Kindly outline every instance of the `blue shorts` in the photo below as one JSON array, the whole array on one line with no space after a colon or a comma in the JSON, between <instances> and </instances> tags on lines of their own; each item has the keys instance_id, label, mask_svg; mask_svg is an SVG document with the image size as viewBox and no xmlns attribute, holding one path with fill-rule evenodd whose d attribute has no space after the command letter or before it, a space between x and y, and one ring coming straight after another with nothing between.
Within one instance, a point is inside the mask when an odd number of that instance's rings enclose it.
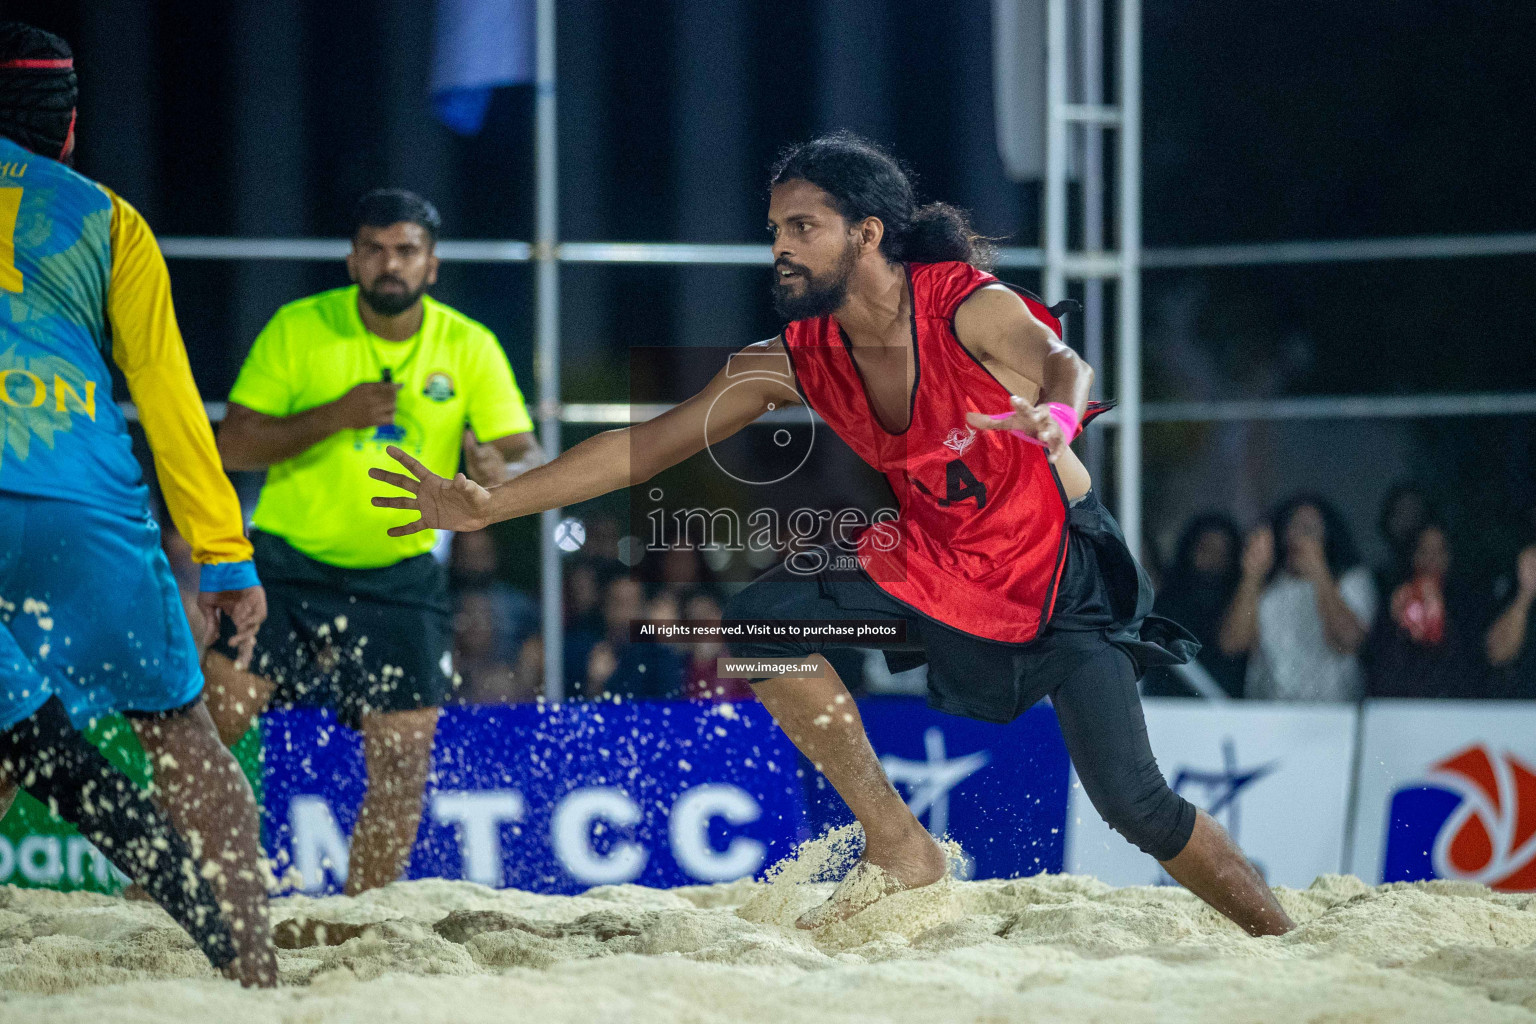
<instances>
[{"instance_id":1,"label":"blue shorts","mask_svg":"<svg viewBox=\"0 0 1536 1024\"><path fill-rule=\"evenodd\" d=\"M0 493L0 722L3 730L30 716L52 695L60 696L77 728L113 712L164 712L193 703L204 687L197 651L175 581L160 543L160 529L148 513L116 513L69 501Z\"/></svg>"}]
</instances>

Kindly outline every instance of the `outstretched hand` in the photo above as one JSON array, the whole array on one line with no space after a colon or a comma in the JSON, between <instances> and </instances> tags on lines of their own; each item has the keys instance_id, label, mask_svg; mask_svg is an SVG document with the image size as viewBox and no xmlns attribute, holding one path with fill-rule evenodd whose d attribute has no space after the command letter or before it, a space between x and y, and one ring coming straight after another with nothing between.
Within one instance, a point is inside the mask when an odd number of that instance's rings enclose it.
<instances>
[{"instance_id":1,"label":"outstretched hand","mask_svg":"<svg viewBox=\"0 0 1536 1024\"><path fill-rule=\"evenodd\" d=\"M406 536L428 529L443 529L464 532L479 530L490 523L491 496L488 490L459 472L450 480L432 472L416 459L397 447L388 445L386 452L409 472L409 476L377 468L368 470L370 477L408 492L410 497L387 496L373 497L372 504L378 507L412 510L418 513L419 519L387 530L390 536Z\"/></svg>"},{"instance_id":2,"label":"outstretched hand","mask_svg":"<svg viewBox=\"0 0 1536 1024\"><path fill-rule=\"evenodd\" d=\"M1054 462L1062 451L1070 445L1060 425L1044 406L1037 406L1018 396L1011 396L1011 413L993 415L977 412L969 412L966 417L968 424L980 430L1006 430L1023 439L1044 448L1050 461Z\"/></svg>"}]
</instances>

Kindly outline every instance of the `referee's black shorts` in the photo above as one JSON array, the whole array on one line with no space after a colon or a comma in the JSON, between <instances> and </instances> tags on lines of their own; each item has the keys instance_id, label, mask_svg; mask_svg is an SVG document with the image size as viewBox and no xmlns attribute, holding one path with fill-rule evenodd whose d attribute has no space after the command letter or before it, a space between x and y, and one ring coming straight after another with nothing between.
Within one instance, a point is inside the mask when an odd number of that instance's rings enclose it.
<instances>
[{"instance_id":1,"label":"referee's black shorts","mask_svg":"<svg viewBox=\"0 0 1536 1024\"><path fill-rule=\"evenodd\" d=\"M268 616L258 634L250 670L274 683L273 706L330 707L344 725L358 729L363 714L442 706L456 685L451 658L451 612L446 569L425 553L379 569L345 569L310 559L276 535L252 531L256 565L267 594ZM235 652L229 644L235 629L226 616L215 649L233 659Z\"/></svg>"}]
</instances>

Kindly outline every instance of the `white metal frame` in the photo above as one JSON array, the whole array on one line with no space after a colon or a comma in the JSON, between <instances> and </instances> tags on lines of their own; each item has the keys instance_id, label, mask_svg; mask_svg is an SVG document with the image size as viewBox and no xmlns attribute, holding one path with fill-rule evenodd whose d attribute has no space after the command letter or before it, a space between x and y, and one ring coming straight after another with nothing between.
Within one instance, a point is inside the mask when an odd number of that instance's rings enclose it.
<instances>
[{"instance_id":1,"label":"white metal frame","mask_svg":"<svg viewBox=\"0 0 1536 1024\"><path fill-rule=\"evenodd\" d=\"M1141 0L1119 0L1118 104L1108 107L1099 102L1104 50L1102 0L1048 0L1046 26L1046 175L1044 184L1043 293L1049 303L1066 297L1069 278L1086 279L1085 327L1091 327L1085 353L1102 370L1102 277L1115 277L1118 289L1116 393L1122 414L1117 452L1117 488L1119 520L1131 550L1139 557L1141 533L1141 152ZM1118 130L1116 249L1110 253L1103 250L1103 131ZM1068 161L1075 126L1083 130L1083 252L1070 251ZM1076 3L1081 27L1073 60L1068 5ZM1069 76L1074 65L1080 69L1081 102L1073 102L1069 92Z\"/></svg>"},{"instance_id":2,"label":"white metal frame","mask_svg":"<svg viewBox=\"0 0 1536 1024\"><path fill-rule=\"evenodd\" d=\"M556 0L538 0L536 11L536 109L535 113L536 209L536 242L531 253L537 264L537 365L540 435L543 448L551 458L561 451L560 386L560 314L558 236L558 198L556 75ZM550 508L541 514L540 547L544 690L547 701L559 701L564 695L563 575L555 535L562 510Z\"/></svg>"},{"instance_id":3,"label":"white metal frame","mask_svg":"<svg viewBox=\"0 0 1536 1024\"><path fill-rule=\"evenodd\" d=\"M1405 396L1321 396L1248 400L1225 400L1145 403L1142 407L1142 422L1152 423L1425 418L1484 416L1536 415L1536 392L1496 392L1488 393L1432 394ZM562 403L557 407L561 424L618 426L649 420L673 407L669 404L595 403ZM801 423L804 413L799 410L781 410L760 416L756 424ZM211 421L220 422L225 414L226 402L208 401L203 404ZM1115 408L1094 422L1115 427L1121 412ZM137 408L130 402L120 403L129 421L138 422Z\"/></svg>"},{"instance_id":4,"label":"white metal frame","mask_svg":"<svg viewBox=\"0 0 1536 1024\"><path fill-rule=\"evenodd\" d=\"M1143 270L1282 265L1427 259L1448 259L1536 255L1536 233L1417 236L1351 240L1319 240L1143 248L1140 264ZM557 263L651 264L771 265L771 256L765 244L614 242L560 242L553 247ZM197 260L269 260L332 262L344 259L351 247L347 239L168 236L159 240L166 258ZM501 263L533 263L534 244L513 240L443 241L436 246L437 255L446 262ZM999 250L997 266L1004 269L1042 269L1046 261L1042 247L1004 247ZM1084 279L1114 277L1117 271L1110 258L1068 255L1069 268Z\"/></svg>"},{"instance_id":5,"label":"white metal frame","mask_svg":"<svg viewBox=\"0 0 1536 1024\"><path fill-rule=\"evenodd\" d=\"M1119 289L1117 408L1101 421L1121 429L1118 453L1120 522L1134 550L1140 543L1141 424L1145 422L1536 414L1536 394L1433 395L1409 397L1328 397L1214 402L1142 403L1140 387L1140 270L1383 260L1463 258L1536 254L1536 233L1287 242L1141 249L1141 0L1119 0L1118 107L1099 103L1103 51L1102 0L1047 0L1047 171L1043 246L1002 249L999 267L1043 269L1045 297L1052 302L1064 296L1068 279L1085 281L1089 356L1102 359L1102 324L1094 326L1101 280L1114 278ZM616 404L560 404L559 263L612 263L766 265L772 261L764 245L559 241L555 40L557 0L537 0L535 152L536 236L534 240L441 241L437 254L447 261L536 264L538 416L541 442L551 457L560 451L562 423L619 424L663 409ZM277 239L178 237L160 241L166 257L184 259L335 261L346 256L350 243L344 239ZM541 536L542 599L546 698L563 697L562 574L553 532L561 510L543 513ZM1067 148L1073 124L1084 134L1084 249L1074 253L1067 244ZM1118 250L1103 251L1102 132L1118 129L1117 192ZM1080 4L1080 103L1068 96L1068 2ZM224 403L207 403L210 417L222 419Z\"/></svg>"}]
</instances>

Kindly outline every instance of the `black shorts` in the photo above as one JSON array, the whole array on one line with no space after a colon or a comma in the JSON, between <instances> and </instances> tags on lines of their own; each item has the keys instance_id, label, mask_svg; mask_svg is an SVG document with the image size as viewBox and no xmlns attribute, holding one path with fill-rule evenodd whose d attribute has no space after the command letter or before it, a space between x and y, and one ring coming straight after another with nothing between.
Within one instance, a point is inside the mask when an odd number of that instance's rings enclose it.
<instances>
[{"instance_id":1,"label":"black shorts","mask_svg":"<svg viewBox=\"0 0 1536 1024\"><path fill-rule=\"evenodd\" d=\"M1009 722L1058 688L1109 646L1129 656L1135 680L1150 666L1186 663L1199 649L1195 637L1169 620L1150 614L1153 594L1149 579L1130 553L1116 521L1091 491L1067 511L1068 548L1054 612L1044 631L1030 643L1010 644L981 638L942 623L889 596L859 570L830 568L842 559L826 558L827 569L813 575L798 574L782 564L766 573L730 601L726 620L786 620L901 619L907 624L904 643L850 645L882 649L892 672L928 665L928 703L939 710L992 722ZM804 641L732 641L732 654L738 657L803 657L847 642L812 638Z\"/></svg>"},{"instance_id":2,"label":"black shorts","mask_svg":"<svg viewBox=\"0 0 1536 1024\"><path fill-rule=\"evenodd\" d=\"M273 705L330 707L344 724L357 729L363 713L399 711L442 706L455 683L451 657L451 619L446 570L429 555L414 556L392 566L375 569L344 569L309 558L275 535L252 531L256 565L267 593L268 617L258 633L251 670L274 683ZM233 626L225 616L217 649L233 659Z\"/></svg>"}]
</instances>

